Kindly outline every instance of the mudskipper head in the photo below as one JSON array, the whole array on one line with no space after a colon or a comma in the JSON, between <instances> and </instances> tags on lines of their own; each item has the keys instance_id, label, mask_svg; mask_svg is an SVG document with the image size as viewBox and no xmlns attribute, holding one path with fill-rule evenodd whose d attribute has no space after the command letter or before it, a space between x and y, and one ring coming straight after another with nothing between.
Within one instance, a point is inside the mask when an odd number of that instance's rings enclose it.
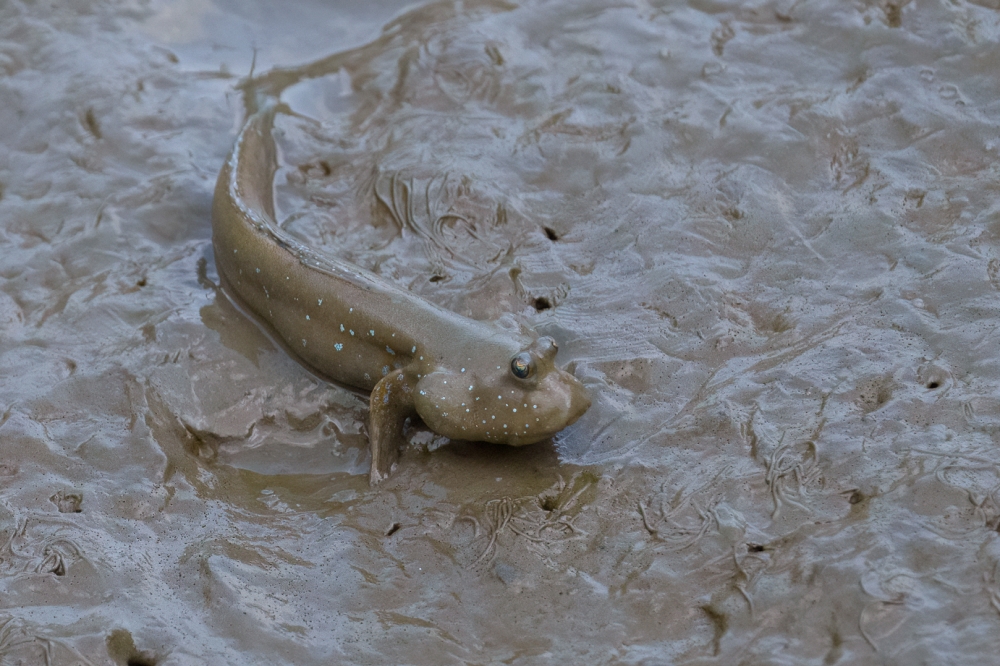
<instances>
[{"instance_id":1,"label":"mudskipper head","mask_svg":"<svg viewBox=\"0 0 1000 666\"><path fill-rule=\"evenodd\" d=\"M555 366L557 346L553 338L543 337L533 340L526 336L504 336L491 344L481 345L464 368L439 368L425 376L418 382L415 399L416 411L431 429L452 439L498 443L519 446L534 443L547 438L574 422L589 408L591 402L586 390L574 376Z\"/></svg>"}]
</instances>

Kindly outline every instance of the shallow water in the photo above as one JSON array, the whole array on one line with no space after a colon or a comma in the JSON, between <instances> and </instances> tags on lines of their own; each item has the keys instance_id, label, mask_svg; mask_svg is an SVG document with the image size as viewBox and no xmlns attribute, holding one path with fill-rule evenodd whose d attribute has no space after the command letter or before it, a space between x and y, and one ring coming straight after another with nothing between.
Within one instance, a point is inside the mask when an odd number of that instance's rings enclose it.
<instances>
[{"instance_id":1,"label":"shallow water","mask_svg":"<svg viewBox=\"0 0 1000 666\"><path fill-rule=\"evenodd\" d=\"M998 317L1000 278L1000 7L994 2L591 2L339 3L178 2L0 3L0 601L0 663L111 664L544 663L824 664L989 662L1000 648L1000 503ZM520 449L449 443L418 427L395 475L375 491L367 486L366 398L315 379L233 308L216 286L209 215L214 179L243 117L238 81L251 71L297 113L278 119L283 165L276 181L280 218L298 236L462 313L487 318L514 311L560 341L560 357L592 391L592 410L553 442Z\"/></svg>"}]
</instances>

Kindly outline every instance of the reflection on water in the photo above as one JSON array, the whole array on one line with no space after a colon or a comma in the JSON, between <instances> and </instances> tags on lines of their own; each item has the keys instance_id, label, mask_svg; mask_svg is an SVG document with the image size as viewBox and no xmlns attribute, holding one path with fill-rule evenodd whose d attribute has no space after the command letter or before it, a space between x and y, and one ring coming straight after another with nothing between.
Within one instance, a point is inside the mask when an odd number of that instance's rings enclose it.
<instances>
[{"instance_id":1,"label":"reflection on water","mask_svg":"<svg viewBox=\"0 0 1000 666\"><path fill-rule=\"evenodd\" d=\"M1000 622L997 316L1000 114L995 95L1000 15L990 3L761 3L444 2L411 9L385 4L301 3L288 7L163 1L144 4L97 2L73 7L0 6L0 220L0 660L61 663L549 663L943 663L991 659ZM238 77L252 70L256 85L281 94L293 113L279 118L278 212L289 231L448 307L479 318L515 312L560 341L560 356L590 388L595 406L556 442L520 449L451 443L415 427L397 475L376 490L368 489L364 397L319 381L278 349L217 292L208 210L214 180L243 112Z\"/></svg>"}]
</instances>

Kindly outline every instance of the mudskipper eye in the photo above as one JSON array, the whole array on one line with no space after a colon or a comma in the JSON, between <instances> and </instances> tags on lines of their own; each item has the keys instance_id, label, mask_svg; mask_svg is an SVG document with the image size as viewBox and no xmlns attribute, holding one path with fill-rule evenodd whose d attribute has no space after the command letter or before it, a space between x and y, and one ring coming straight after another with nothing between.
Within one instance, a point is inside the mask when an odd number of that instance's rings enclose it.
<instances>
[{"instance_id":1,"label":"mudskipper eye","mask_svg":"<svg viewBox=\"0 0 1000 666\"><path fill-rule=\"evenodd\" d=\"M514 357L511 361L511 371L514 376L522 379L526 379L534 373L535 367L534 362L530 354L526 352L522 352Z\"/></svg>"}]
</instances>

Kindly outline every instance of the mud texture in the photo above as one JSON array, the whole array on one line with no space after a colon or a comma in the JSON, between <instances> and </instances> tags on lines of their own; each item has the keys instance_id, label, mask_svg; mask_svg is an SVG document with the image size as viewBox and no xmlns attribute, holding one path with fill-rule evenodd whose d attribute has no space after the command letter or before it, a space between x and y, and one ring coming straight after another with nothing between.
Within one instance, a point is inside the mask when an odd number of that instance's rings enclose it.
<instances>
[{"instance_id":1,"label":"mud texture","mask_svg":"<svg viewBox=\"0 0 1000 666\"><path fill-rule=\"evenodd\" d=\"M205 0L36 3L11 0L0 12L0 662L67 664L853 664L990 663L1000 651L1000 311L1000 10L995 2L729 2L451 1L407 9L390 3L255 4ZM452 443L414 426L396 474L376 490L367 487L366 397L317 379L233 308L218 291L209 220L213 182L244 115L239 83L251 72L299 114L279 120L278 220L304 243L351 261L450 309L479 319L514 312L560 343L559 356L588 387L595 404L554 442L519 448Z\"/></svg>"}]
</instances>

